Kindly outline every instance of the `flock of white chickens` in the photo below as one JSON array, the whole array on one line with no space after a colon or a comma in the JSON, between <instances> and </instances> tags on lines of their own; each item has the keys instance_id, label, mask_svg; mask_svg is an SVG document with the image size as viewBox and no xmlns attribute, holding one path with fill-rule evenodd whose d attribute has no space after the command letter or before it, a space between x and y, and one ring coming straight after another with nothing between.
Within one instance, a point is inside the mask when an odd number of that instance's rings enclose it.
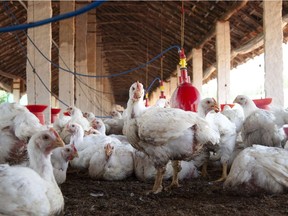
<instances>
[{"instance_id":1,"label":"flock of white chickens","mask_svg":"<svg viewBox=\"0 0 288 216\"><path fill-rule=\"evenodd\" d=\"M288 153L285 147L287 138L282 126L288 123L288 112L282 108L272 108L265 110L257 108L253 101L246 96L240 95L235 98L233 108L226 106L221 112L214 98L204 98L198 105L198 113L185 111L180 109L167 107L167 103L158 103L154 106L145 107L143 99L144 95L143 84L136 82L131 85L126 109L122 114L114 110L111 114L112 118L103 120L95 117L93 113L84 113L76 107L66 108L71 116L62 116L49 126L40 124L38 118L28 111L27 107L14 103L4 103L0 105L0 196L5 198L0 201L0 215L53 215L61 213L64 208L64 200L59 185L66 181L66 172L70 170L77 170L87 171L90 178L112 181L117 180L124 180L134 174L140 181L154 180L154 185L149 193L160 193L163 189L162 179L173 179L167 189L179 186L179 180L197 178L200 172L203 177L208 176L207 167L220 162L222 171L221 178L214 181L223 182L224 187L237 190L238 186L245 187L252 190L263 190L273 193L279 193L285 191L288 187ZM201 172L197 171L202 167Z\"/></svg>"}]
</instances>

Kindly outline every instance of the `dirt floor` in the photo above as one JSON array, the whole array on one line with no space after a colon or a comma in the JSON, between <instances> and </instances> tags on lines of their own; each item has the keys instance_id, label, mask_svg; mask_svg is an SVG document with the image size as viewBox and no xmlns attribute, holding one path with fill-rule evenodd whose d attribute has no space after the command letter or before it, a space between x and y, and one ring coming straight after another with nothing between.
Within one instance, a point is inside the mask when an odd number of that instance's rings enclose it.
<instances>
[{"instance_id":1,"label":"dirt floor","mask_svg":"<svg viewBox=\"0 0 288 216\"><path fill-rule=\"evenodd\" d=\"M288 194L272 195L263 193L249 194L244 190L236 192L226 191L222 188L223 183L212 183L206 180L199 178L180 182L182 187L169 191L165 191L159 194L155 194L145 195L145 192L152 188L154 182L141 182L132 177L124 181L103 181L93 180L83 173L68 173L66 182L60 186L65 200L65 216L79 215L83 216L98 215L117 215L122 216L135 215L139 216L146 215L168 216L189 215L193 216L202 215L221 215L225 216L229 215L238 216L236 215L247 216L271 216L288 215ZM164 180L164 186L168 186L170 182Z\"/></svg>"}]
</instances>

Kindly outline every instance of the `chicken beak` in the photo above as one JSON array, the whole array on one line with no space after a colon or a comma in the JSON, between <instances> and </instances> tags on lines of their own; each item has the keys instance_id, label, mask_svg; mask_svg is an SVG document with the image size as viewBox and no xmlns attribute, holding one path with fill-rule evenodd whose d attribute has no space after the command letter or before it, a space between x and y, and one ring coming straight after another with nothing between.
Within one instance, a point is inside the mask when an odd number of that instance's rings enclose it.
<instances>
[{"instance_id":1,"label":"chicken beak","mask_svg":"<svg viewBox=\"0 0 288 216\"><path fill-rule=\"evenodd\" d=\"M214 104L213 104L212 108L217 114L220 110L219 106L217 102L213 97L213 100Z\"/></svg>"},{"instance_id":2,"label":"chicken beak","mask_svg":"<svg viewBox=\"0 0 288 216\"><path fill-rule=\"evenodd\" d=\"M113 147L109 144L108 144L104 147L105 149L106 160L108 160L110 157L113 151L114 147Z\"/></svg>"},{"instance_id":3,"label":"chicken beak","mask_svg":"<svg viewBox=\"0 0 288 216\"><path fill-rule=\"evenodd\" d=\"M54 134L56 138L57 139L52 142L52 146L56 148L59 147L64 147L65 145L63 141L59 135L57 132L55 132L57 131L52 128L49 129L49 130L54 133Z\"/></svg>"},{"instance_id":4,"label":"chicken beak","mask_svg":"<svg viewBox=\"0 0 288 216\"><path fill-rule=\"evenodd\" d=\"M52 145L56 148L59 147L64 147L65 145L63 141L60 137L57 137L57 138L53 143Z\"/></svg>"},{"instance_id":5,"label":"chicken beak","mask_svg":"<svg viewBox=\"0 0 288 216\"><path fill-rule=\"evenodd\" d=\"M75 153L74 151L73 158L77 157L75 158L79 158L78 152L76 151Z\"/></svg>"}]
</instances>

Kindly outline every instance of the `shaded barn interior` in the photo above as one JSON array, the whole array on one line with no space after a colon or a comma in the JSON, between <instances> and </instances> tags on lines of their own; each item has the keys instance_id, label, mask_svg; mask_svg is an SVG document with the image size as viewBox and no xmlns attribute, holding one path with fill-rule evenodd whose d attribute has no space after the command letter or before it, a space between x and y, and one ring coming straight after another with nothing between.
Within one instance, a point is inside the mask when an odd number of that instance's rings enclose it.
<instances>
[{"instance_id":1,"label":"shaded barn interior","mask_svg":"<svg viewBox=\"0 0 288 216\"><path fill-rule=\"evenodd\" d=\"M95 9L88 11L89 14L95 16L95 20L89 20L88 27L88 32L97 34L98 39L97 46L100 47L104 65L102 75L113 75L109 78L112 88L112 92L105 92L102 94L113 94L115 98L115 103L125 106L128 98L128 89L133 81L138 80L145 84L146 89L157 76L168 82L171 76L176 76L176 68L180 58L175 47L163 54L163 60L161 65L161 58L154 58L174 45L181 46L181 18L183 14L182 5L184 9L184 21L183 30L184 42L183 47L186 53L188 61L188 72L191 73L192 69L191 52L192 48L203 48L203 82L205 83L217 76L217 71L212 67L216 64L215 41L215 25L217 21L230 20L231 42L231 51L235 53L231 61L231 69L243 63L257 55L263 53L263 45L254 49L245 48L263 36L263 1L184 1L183 6L181 1L113 1L105 2ZM26 31L16 31L5 33L0 33L0 87L8 91L12 90L13 79L22 79L21 92L26 92L26 71L27 57L26 52L27 36ZM27 23L27 1L5 1L0 3L0 27ZM59 62L59 22L53 22L52 27L53 38L52 53L52 78L51 87L53 94L58 95L59 91L58 78L60 73L57 66ZM59 15L60 7L59 1L52 1L53 16ZM282 15L285 21L288 14L288 1L283 1ZM288 24L283 30L285 43L288 37ZM89 29L89 23L96 23L97 31ZM75 1L82 7L90 3L85 1ZM116 76L115 74L128 71L127 75ZM156 82L151 91L160 86ZM155 60L146 67L145 63L151 60ZM132 72L128 72L134 68L139 68ZM244 48L244 52L238 52Z\"/></svg>"}]
</instances>

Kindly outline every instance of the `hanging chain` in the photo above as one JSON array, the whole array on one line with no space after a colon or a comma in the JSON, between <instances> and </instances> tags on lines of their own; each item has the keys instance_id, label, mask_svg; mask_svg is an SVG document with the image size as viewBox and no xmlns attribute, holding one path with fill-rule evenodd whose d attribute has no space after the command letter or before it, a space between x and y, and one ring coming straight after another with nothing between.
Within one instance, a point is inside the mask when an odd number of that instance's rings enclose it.
<instances>
[{"instance_id":1,"label":"hanging chain","mask_svg":"<svg viewBox=\"0 0 288 216\"><path fill-rule=\"evenodd\" d=\"M33 72L33 76L34 88L34 104L36 104L36 83L37 85L36 80L36 71L35 66L36 68L35 57L35 46L33 49L33 56L34 64L34 68L32 68ZM35 6L34 4L36 3L33 3L33 21L35 20L34 16L35 12ZM32 31L33 35L33 39L35 42L35 32L33 27Z\"/></svg>"},{"instance_id":2,"label":"hanging chain","mask_svg":"<svg viewBox=\"0 0 288 216\"><path fill-rule=\"evenodd\" d=\"M149 67L148 69L149 65L148 63L146 66L146 88L148 88L148 73ZM148 52L148 41L147 39L146 50L146 61L147 63L149 59Z\"/></svg>"},{"instance_id":3,"label":"hanging chain","mask_svg":"<svg viewBox=\"0 0 288 216\"><path fill-rule=\"evenodd\" d=\"M185 47L184 46L184 33L185 19L184 5L184 1L182 1L181 16L181 48Z\"/></svg>"},{"instance_id":4,"label":"hanging chain","mask_svg":"<svg viewBox=\"0 0 288 216\"><path fill-rule=\"evenodd\" d=\"M163 47L162 32L162 11L163 3L161 3L161 27L160 40L161 52L162 54ZM163 82L163 60L164 56L162 55L160 59L160 71L161 77L160 77Z\"/></svg>"}]
</instances>

